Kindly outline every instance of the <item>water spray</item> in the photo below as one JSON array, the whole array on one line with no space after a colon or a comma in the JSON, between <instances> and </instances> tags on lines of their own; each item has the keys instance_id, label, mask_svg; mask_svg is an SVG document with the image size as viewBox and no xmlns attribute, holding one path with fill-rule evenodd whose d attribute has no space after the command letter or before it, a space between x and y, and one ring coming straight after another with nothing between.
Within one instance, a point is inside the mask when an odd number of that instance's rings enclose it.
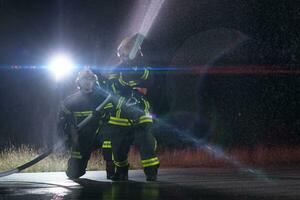
<instances>
[{"instance_id":1,"label":"water spray","mask_svg":"<svg viewBox=\"0 0 300 200\"><path fill-rule=\"evenodd\" d=\"M135 39L135 41L132 49L129 55L129 57L132 61L134 59L137 53L143 42L145 37L148 35L149 31L153 24L165 0L152 0L149 6L145 16L143 20L139 30Z\"/></svg>"},{"instance_id":2,"label":"water spray","mask_svg":"<svg viewBox=\"0 0 300 200\"><path fill-rule=\"evenodd\" d=\"M181 130L177 128L171 124L162 120L159 120L160 125L172 130L183 140L190 142L197 148L199 148L203 150L207 153L219 159L223 159L237 167L239 171L243 172L255 177L255 178L260 179L267 182L271 182L271 179L264 173L261 170L255 169L246 165L240 161L236 158L227 154L219 147L214 145L208 144L208 142L204 140L194 137L189 131L185 130Z\"/></svg>"}]
</instances>

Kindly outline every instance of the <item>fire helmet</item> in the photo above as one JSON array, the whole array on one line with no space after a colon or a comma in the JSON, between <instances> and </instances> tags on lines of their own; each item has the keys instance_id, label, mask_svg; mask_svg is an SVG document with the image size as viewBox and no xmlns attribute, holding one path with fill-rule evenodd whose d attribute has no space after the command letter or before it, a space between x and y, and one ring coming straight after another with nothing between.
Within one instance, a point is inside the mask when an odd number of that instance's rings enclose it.
<instances>
[{"instance_id":1,"label":"fire helmet","mask_svg":"<svg viewBox=\"0 0 300 200\"><path fill-rule=\"evenodd\" d=\"M117 56L123 61L127 61L135 59L138 56L143 56L143 54L141 50L141 45L144 39L144 36L140 34L135 34L135 35L131 37L127 37L121 41L121 42L117 49Z\"/></svg>"},{"instance_id":2,"label":"fire helmet","mask_svg":"<svg viewBox=\"0 0 300 200\"><path fill-rule=\"evenodd\" d=\"M96 74L95 74L89 69L85 69L81 71L80 71L77 76L76 80L76 84L78 89L85 93L89 93L93 92L93 90L95 86L99 86L98 78Z\"/></svg>"}]
</instances>

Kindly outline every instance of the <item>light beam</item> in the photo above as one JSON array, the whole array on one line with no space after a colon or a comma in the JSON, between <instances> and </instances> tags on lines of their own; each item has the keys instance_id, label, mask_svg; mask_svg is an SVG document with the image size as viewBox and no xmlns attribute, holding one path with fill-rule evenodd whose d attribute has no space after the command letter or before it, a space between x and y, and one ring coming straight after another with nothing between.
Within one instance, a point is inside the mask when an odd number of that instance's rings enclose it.
<instances>
[{"instance_id":1,"label":"light beam","mask_svg":"<svg viewBox=\"0 0 300 200\"><path fill-rule=\"evenodd\" d=\"M75 66L74 65L70 57L64 54L59 54L55 56L50 60L48 67L48 68L53 75L54 75L55 79L59 81L60 80L64 77L71 73Z\"/></svg>"}]
</instances>

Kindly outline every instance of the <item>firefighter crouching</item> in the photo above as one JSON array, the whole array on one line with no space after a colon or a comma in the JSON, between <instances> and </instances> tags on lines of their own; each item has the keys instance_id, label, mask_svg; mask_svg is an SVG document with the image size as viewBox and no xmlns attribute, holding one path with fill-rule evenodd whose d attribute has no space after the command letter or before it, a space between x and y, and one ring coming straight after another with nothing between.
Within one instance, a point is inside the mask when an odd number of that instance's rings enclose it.
<instances>
[{"instance_id":1,"label":"firefighter crouching","mask_svg":"<svg viewBox=\"0 0 300 200\"><path fill-rule=\"evenodd\" d=\"M140 153L141 161L147 181L157 181L157 174L160 163L156 154L157 143L150 131L153 121L151 114L151 107L149 102L146 97L147 89L146 85L150 77L148 68L141 66L135 62L143 56L139 46L136 59L132 60L129 57L129 53L135 38L126 38L120 45L118 49L118 55L121 61L121 63L109 76L112 92L117 100L113 102L114 106L108 122L108 130L111 138L114 161L116 168L116 172L112 180L128 180L128 168L129 170L128 155L130 145L134 143L138 148Z\"/></svg>"},{"instance_id":2,"label":"firefighter crouching","mask_svg":"<svg viewBox=\"0 0 300 200\"><path fill-rule=\"evenodd\" d=\"M68 165L66 173L69 178L75 179L85 174L87 165L91 152L102 147L102 152L106 165L107 178L110 180L114 173L114 165L112 161L111 143L108 139L108 135L101 130L102 128L103 118L105 118L105 112L101 113L97 113L93 110L103 102L107 95L102 81L99 85L98 77L90 69L86 69L79 72L76 83L79 90L75 94L68 96L63 102L59 114L59 121L58 125L59 131L69 137L68 142L71 147L71 156L68 161ZM86 125L83 129L78 132L75 127L91 113L94 115L93 120ZM108 104L104 107L107 109L113 106L112 104Z\"/></svg>"}]
</instances>

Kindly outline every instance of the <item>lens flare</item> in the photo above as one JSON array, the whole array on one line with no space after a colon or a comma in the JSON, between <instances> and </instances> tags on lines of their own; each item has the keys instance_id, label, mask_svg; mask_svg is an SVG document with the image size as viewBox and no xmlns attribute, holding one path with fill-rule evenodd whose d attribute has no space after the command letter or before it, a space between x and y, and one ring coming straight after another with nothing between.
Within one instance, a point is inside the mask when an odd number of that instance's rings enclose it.
<instances>
[{"instance_id":1,"label":"lens flare","mask_svg":"<svg viewBox=\"0 0 300 200\"><path fill-rule=\"evenodd\" d=\"M70 57L66 55L62 54L59 54L52 58L48 67L48 68L52 74L53 73L54 76L56 80L61 80L61 79L69 74L70 74L74 67L74 65Z\"/></svg>"}]
</instances>

